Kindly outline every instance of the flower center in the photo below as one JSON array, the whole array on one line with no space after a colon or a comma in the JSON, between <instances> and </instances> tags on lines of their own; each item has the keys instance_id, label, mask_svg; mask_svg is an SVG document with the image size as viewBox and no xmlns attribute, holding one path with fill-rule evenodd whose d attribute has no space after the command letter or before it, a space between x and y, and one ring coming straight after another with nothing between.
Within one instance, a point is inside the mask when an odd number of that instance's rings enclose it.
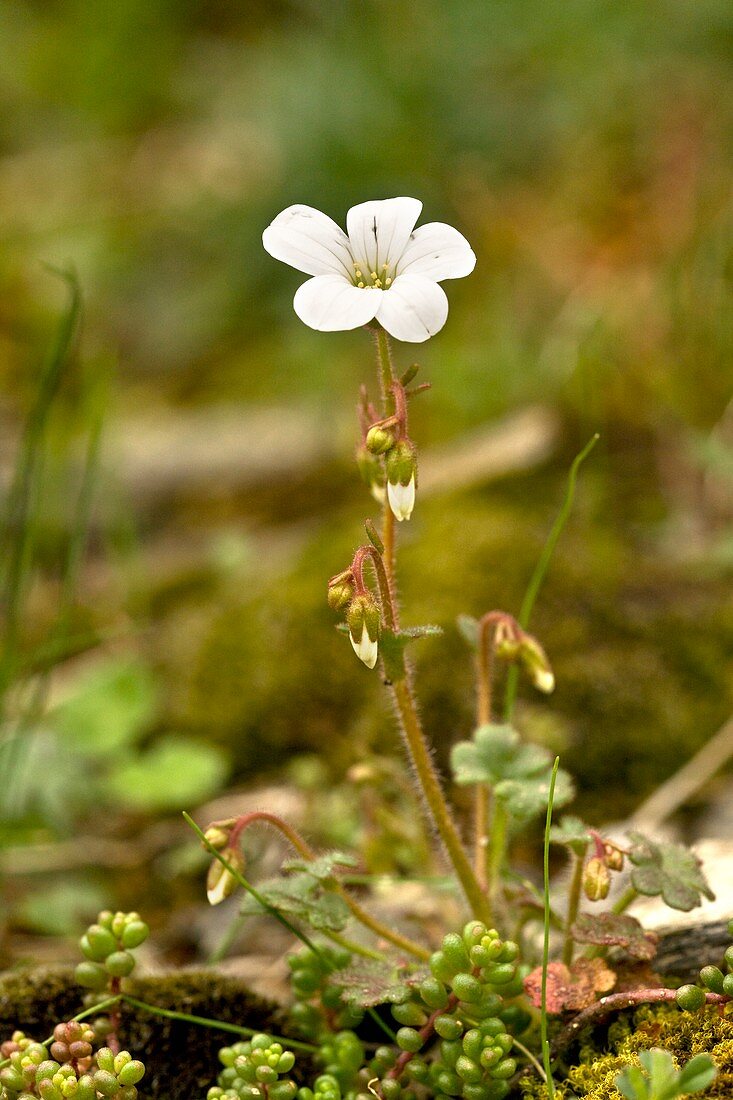
<instances>
[{"instance_id":1,"label":"flower center","mask_svg":"<svg viewBox=\"0 0 733 1100\"><path fill-rule=\"evenodd\" d=\"M365 270L363 266L356 261L353 266L354 270L353 282L359 288L367 288L371 287L385 290L389 288L393 282L393 278L390 273L391 269L389 263L385 263L379 267L378 271L374 270L370 271Z\"/></svg>"}]
</instances>

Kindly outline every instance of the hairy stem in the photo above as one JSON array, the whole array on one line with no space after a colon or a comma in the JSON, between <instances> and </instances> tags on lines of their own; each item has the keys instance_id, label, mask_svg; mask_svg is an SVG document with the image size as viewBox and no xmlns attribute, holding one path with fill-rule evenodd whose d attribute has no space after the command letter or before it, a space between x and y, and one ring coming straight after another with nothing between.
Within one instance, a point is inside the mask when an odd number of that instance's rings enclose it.
<instances>
[{"instance_id":1,"label":"hairy stem","mask_svg":"<svg viewBox=\"0 0 733 1100\"><path fill-rule=\"evenodd\" d=\"M638 893L634 887L630 885L621 896L614 904L611 911L615 914L621 914L631 905L638 895Z\"/></svg>"},{"instance_id":2,"label":"hairy stem","mask_svg":"<svg viewBox=\"0 0 733 1100\"><path fill-rule=\"evenodd\" d=\"M450 811L442 789L429 751L418 715L412 687L407 676L392 683L392 691L405 741L424 799L456 874L467 897L475 917L491 926L492 916L490 903L475 874Z\"/></svg>"},{"instance_id":3,"label":"hairy stem","mask_svg":"<svg viewBox=\"0 0 733 1100\"><path fill-rule=\"evenodd\" d=\"M360 905L340 882L336 882L333 889L345 902L354 918L381 939L421 960L427 960L431 953L424 947L380 921ZM292 826L276 815L263 811L254 811L239 818L230 833L230 843L237 843L243 831L249 826L259 821L269 824L278 830L304 859L311 860L316 859L316 853ZM349 949L357 951L361 954L367 953L368 949L349 944ZM373 958L375 953L369 952Z\"/></svg>"}]
</instances>

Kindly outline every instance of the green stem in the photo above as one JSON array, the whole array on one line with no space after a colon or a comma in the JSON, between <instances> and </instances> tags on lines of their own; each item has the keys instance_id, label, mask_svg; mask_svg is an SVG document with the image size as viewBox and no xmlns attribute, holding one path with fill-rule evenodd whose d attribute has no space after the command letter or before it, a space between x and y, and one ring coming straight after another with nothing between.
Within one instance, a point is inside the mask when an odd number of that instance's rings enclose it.
<instances>
[{"instance_id":1,"label":"green stem","mask_svg":"<svg viewBox=\"0 0 733 1100\"><path fill-rule=\"evenodd\" d=\"M491 926L492 922L491 906L488 898L482 889L472 867L443 793L424 735L418 715L413 693L409 680L405 677L392 683L392 692L400 719L401 730L426 804L457 876L467 897L475 917Z\"/></svg>"},{"instance_id":2,"label":"green stem","mask_svg":"<svg viewBox=\"0 0 733 1100\"><path fill-rule=\"evenodd\" d=\"M495 801L490 831L487 860L488 868L488 892L493 906L498 902L502 871L505 859L509 819L506 810L499 802Z\"/></svg>"},{"instance_id":3,"label":"green stem","mask_svg":"<svg viewBox=\"0 0 733 1100\"><path fill-rule=\"evenodd\" d=\"M324 930L324 934L333 942L344 949L352 953L362 957L380 962L385 962L385 958L384 954L360 944L355 941L336 932L332 931Z\"/></svg>"},{"instance_id":4,"label":"green stem","mask_svg":"<svg viewBox=\"0 0 733 1100\"><path fill-rule=\"evenodd\" d=\"M615 914L622 914L638 896L638 892L633 886L629 886L618 900L614 904L611 911Z\"/></svg>"},{"instance_id":5,"label":"green stem","mask_svg":"<svg viewBox=\"0 0 733 1100\"><path fill-rule=\"evenodd\" d=\"M548 1037L547 988L549 957L550 923L550 871L549 866L550 836L556 779L560 760L556 756L551 776L544 835L543 866L544 922L541 993L541 1041L543 1062L546 1079L548 1100L554 1100L555 1090L552 1076L551 1055Z\"/></svg>"},{"instance_id":6,"label":"green stem","mask_svg":"<svg viewBox=\"0 0 733 1100\"><path fill-rule=\"evenodd\" d=\"M261 1033L262 1029L254 1029L196 1015L163 1008L140 1000L123 993L120 998L130 1005L140 1010L166 1018L194 1024L199 1026L245 1036L251 1036ZM291 1047L312 1053L317 1052L318 1048L313 1045L295 1039L272 1035L273 1039L281 1043L286 1047Z\"/></svg>"},{"instance_id":7,"label":"green stem","mask_svg":"<svg viewBox=\"0 0 733 1100\"><path fill-rule=\"evenodd\" d=\"M574 948L574 942L572 934L572 929L578 914L582 888L584 857L576 854L569 892L562 960L568 967L572 963Z\"/></svg>"},{"instance_id":8,"label":"green stem","mask_svg":"<svg viewBox=\"0 0 733 1100\"><path fill-rule=\"evenodd\" d=\"M575 458L570 468L564 501L556 518L531 578L523 600L518 618L518 622L523 629L527 629L533 608L553 555L557 543L571 511L574 499L578 470L597 442L600 436L596 433ZM511 722L516 696L519 671L517 666L511 666L507 678L504 717L507 722Z\"/></svg>"}]
</instances>

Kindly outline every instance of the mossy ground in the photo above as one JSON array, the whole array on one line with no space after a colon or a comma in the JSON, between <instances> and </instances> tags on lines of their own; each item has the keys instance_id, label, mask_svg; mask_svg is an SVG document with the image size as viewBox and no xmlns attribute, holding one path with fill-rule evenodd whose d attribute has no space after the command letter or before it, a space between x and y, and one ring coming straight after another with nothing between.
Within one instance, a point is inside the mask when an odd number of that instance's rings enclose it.
<instances>
[{"instance_id":1,"label":"mossy ground","mask_svg":"<svg viewBox=\"0 0 733 1100\"><path fill-rule=\"evenodd\" d=\"M238 1038L229 1033L162 1017L125 1005L120 1033L121 1043L147 1064L141 1095L159 1100L193 1100L206 1095L207 1088L214 1083L219 1069L217 1054L219 1048ZM125 986L130 995L159 1007L282 1034L287 1025L282 1013L272 1005L247 991L240 982L209 971L187 971L161 976L127 980ZM0 978L0 1035L6 1039L17 1027L35 1039L44 1040L59 1020L69 1019L83 1009L82 993L70 970L57 968L7 974Z\"/></svg>"},{"instance_id":2,"label":"mossy ground","mask_svg":"<svg viewBox=\"0 0 733 1100\"><path fill-rule=\"evenodd\" d=\"M718 1075L704 1095L712 1099L728 1100L733 1094L733 1016L720 1016L716 1008L707 1008L697 1013L685 1013L672 1006L644 1006L632 1014L625 1014L612 1024L601 1041L596 1044L590 1036L581 1046L577 1064L569 1066L565 1080L559 1079L555 1094L558 1100L623 1100L614 1083L616 1076L630 1062L639 1062L634 1056L640 1051L656 1047L668 1050L673 1056L677 1065L681 1066L699 1053L710 1053L718 1069ZM547 1087L538 1081L524 1086L523 1100L547 1098Z\"/></svg>"}]
</instances>

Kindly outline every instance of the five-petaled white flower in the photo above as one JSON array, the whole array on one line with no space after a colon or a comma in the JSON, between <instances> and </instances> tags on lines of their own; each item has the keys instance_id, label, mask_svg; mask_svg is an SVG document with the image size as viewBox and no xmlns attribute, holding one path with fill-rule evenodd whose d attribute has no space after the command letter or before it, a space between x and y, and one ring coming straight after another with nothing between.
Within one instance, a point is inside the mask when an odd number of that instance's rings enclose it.
<instances>
[{"instance_id":1,"label":"five-petaled white flower","mask_svg":"<svg viewBox=\"0 0 733 1100\"><path fill-rule=\"evenodd\" d=\"M419 200L405 197L365 202L350 209L347 215L348 236L328 215L306 205L294 205L281 212L263 233L263 246L272 256L313 277L295 293L294 308L299 318L312 328L323 331L355 329L376 319L396 340L420 343L441 330L448 315L448 300L439 282L468 275L475 267L475 256L467 240L452 226L435 222L414 228L423 206Z\"/></svg>"}]
</instances>

